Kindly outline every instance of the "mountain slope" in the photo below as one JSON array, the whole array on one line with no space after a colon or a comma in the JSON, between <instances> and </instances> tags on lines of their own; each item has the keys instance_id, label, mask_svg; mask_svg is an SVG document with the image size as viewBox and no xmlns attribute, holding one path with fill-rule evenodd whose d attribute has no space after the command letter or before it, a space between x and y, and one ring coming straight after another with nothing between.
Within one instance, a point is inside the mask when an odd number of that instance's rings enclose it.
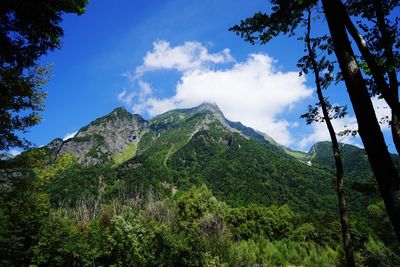
<instances>
[{"instance_id":1,"label":"mountain slope","mask_svg":"<svg viewBox=\"0 0 400 267\"><path fill-rule=\"evenodd\" d=\"M133 115L121 107L80 129L76 136L65 141L57 139L41 150L50 158L43 164L59 164L70 154L74 160L66 168L57 170L46 186L52 193L54 204L66 199L77 199L97 194L101 183L107 198L111 199L122 192L129 197L152 190L157 194L169 194L176 188L188 188L193 185L206 183L219 198L235 206L257 203L265 205L278 204L289 204L293 209L307 211L318 209L336 212L336 196L334 188L334 175L329 167L316 163L311 166L289 154L271 138L241 124L228 121L216 105L207 103L191 109L172 110L147 121L138 115ZM364 209L376 199L365 197L360 192L354 191L349 205ZM318 153L314 160L325 154ZM21 159L27 156L21 155Z\"/></svg>"},{"instance_id":2,"label":"mountain slope","mask_svg":"<svg viewBox=\"0 0 400 267\"><path fill-rule=\"evenodd\" d=\"M148 122L148 128L138 144L137 155L119 167L119 176L130 184L129 188L155 186L160 180L181 187L189 187L194 184L206 183L218 197L235 206L256 203L267 205L274 203L287 204L296 209L305 210L321 209L336 210L336 194L334 190L334 174L323 166L315 166L311 167L286 153L282 147L270 142L251 128L235 127L223 117L222 113L214 105L205 104L193 109L174 110L158 116ZM354 201L361 204L365 207L370 201L355 192L355 197L359 197L360 201Z\"/></svg>"},{"instance_id":3,"label":"mountain slope","mask_svg":"<svg viewBox=\"0 0 400 267\"><path fill-rule=\"evenodd\" d=\"M123 108L117 108L109 114L97 119L86 126L80 129L74 137L64 141L60 139L55 139L47 146L55 157L67 154L71 154L77 157L79 163L86 165L93 165L110 161L122 154L129 148L136 145L139 141L140 137L146 126L145 120L139 115L134 115L128 112Z\"/></svg>"},{"instance_id":4,"label":"mountain slope","mask_svg":"<svg viewBox=\"0 0 400 267\"><path fill-rule=\"evenodd\" d=\"M341 144L341 155L343 162L345 175L354 179L364 179L373 177L372 171L365 150L356 146L347 144ZM334 160L332 156L332 149L331 142L325 141L323 142L319 142L313 145L308 153L305 158L310 161L314 164L325 167L333 172L335 169L335 165ZM400 161L398 156L392 153L392 157L396 165L399 166Z\"/></svg>"},{"instance_id":5,"label":"mountain slope","mask_svg":"<svg viewBox=\"0 0 400 267\"><path fill-rule=\"evenodd\" d=\"M239 123L229 122L215 105L204 104L195 108L170 111L147 121L120 108L80 129L76 136L68 140L57 139L44 147L29 150L10 160L0 160L0 240L3 258L14 260L16 254L26 257L26 265L93 265L160 266L206 266L210 265L245 266L261 265L272 266L334 266L340 264L340 252L333 249L339 247L341 242L333 161L329 142L317 143L308 154L291 150L277 144L271 139ZM374 189L364 151L352 146L343 146L346 174L346 196L355 250L369 260L369 247L378 247L386 266L397 266L394 254L380 240L397 250L397 243L377 191L368 191L368 186ZM235 255L244 255L253 261L242 261ZM255 257L254 250L261 255Z\"/></svg>"}]
</instances>

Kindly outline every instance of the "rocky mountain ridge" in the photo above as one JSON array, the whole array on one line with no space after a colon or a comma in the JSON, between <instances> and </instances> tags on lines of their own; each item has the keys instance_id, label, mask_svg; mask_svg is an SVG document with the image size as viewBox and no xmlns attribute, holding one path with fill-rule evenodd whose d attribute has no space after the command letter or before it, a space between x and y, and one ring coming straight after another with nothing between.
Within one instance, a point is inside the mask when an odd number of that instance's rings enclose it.
<instances>
[{"instance_id":1,"label":"rocky mountain ridge","mask_svg":"<svg viewBox=\"0 0 400 267\"><path fill-rule=\"evenodd\" d=\"M206 103L194 108L172 110L148 120L143 119L140 115L130 113L123 108L119 108L81 128L75 136L67 140L55 139L45 147L28 150L10 161L0 162L6 169L14 168L19 171L18 167L42 168L53 173L47 184L52 191L52 202L57 203L61 201L79 201L79 198L97 194L99 182L108 184L107 194L110 199L118 195L121 187L128 197L148 191L155 191L159 194L171 194L171 188L189 188L194 185L205 184L221 199L234 206L256 203L264 205L279 204L288 204L296 210L310 210L315 208L336 211L336 195L334 189L334 176L330 146L325 144L315 146L314 155L309 166L306 153L292 150L279 145L272 139L240 123L227 120L215 104ZM370 185L363 182L371 177L370 169L365 167L365 153L357 147L349 146L351 154L345 158L345 167L351 170L346 181L350 184L359 180L358 188L365 188ZM375 199L353 191L349 196L351 202L357 210ZM328 203L321 199L329 199Z\"/></svg>"},{"instance_id":2,"label":"rocky mountain ridge","mask_svg":"<svg viewBox=\"0 0 400 267\"><path fill-rule=\"evenodd\" d=\"M155 138L159 138L167 129L173 127L182 123L190 117L195 116L197 120L195 124L191 126L191 131L185 139L189 139L198 131L202 129L207 129L210 123L217 122L229 132L238 133L242 136L248 139L254 139L264 144L270 143L277 144L272 138L238 122L232 122L226 119L222 112L216 104L208 103L204 103L196 107L188 109L178 109L167 112L147 121L138 114L132 114L122 107L116 108L110 113L93 121L86 126L80 129L76 135L70 139L64 140L57 138L52 141L46 146L52 153L55 158L65 154L71 154L77 157L79 163L88 166L106 162L115 162L115 159L124 154L129 147L133 152L132 146L138 147L141 137L150 131L157 133ZM136 153L130 153L131 154L124 157L132 157Z\"/></svg>"},{"instance_id":3,"label":"rocky mountain ridge","mask_svg":"<svg viewBox=\"0 0 400 267\"><path fill-rule=\"evenodd\" d=\"M78 162L86 166L90 166L107 162L119 164L124 162L149 148L140 144L142 137L151 135L154 140L158 139L163 140L162 135L172 130L183 140L176 140L170 144L172 148L167 152L166 159L181 145L188 142L199 130L209 130L209 125L217 123L222 130L228 133L236 133L249 140L255 140L264 145L272 145L307 165L318 164L334 170L334 164L331 158L330 143L326 141L314 144L307 153L290 149L280 145L271 137L244 125L240 122L234 122L227 120L219 107L214 103L204 103L199 106L187 109L175 109L159 115L147 121L141 115L128 112L124 107L115 108L112 112L93 121L86 126L81 128L75 136L66 140L56 138L46 146L51 152L54 158L67 154L75 155ZM352 161L353 157L362 170L370 171L364 149L343 143L345 161ZM228 137L218 141L226 144L230 142ZM187 121L190 124L184 125Z\"/></svg>"},{"instance_id":4,"label":"rocky mountain ridge","mask_svg":"<svg viewBox=\"0 0 400 267\"><path fill-rule=\"evenodd\" d=\"M52 141L47 146L53 153L55 157L67 154L71 154L76 156L79 162L85 165L93 165L112 160L114 156L122 153L131 145L139 142L140 137L147 127L147 123L139 114L132 114L120 107L115 109L109 114L99 118L79 130L75 136L65 141L59 138Z\"/></svg>"}]
</instances>

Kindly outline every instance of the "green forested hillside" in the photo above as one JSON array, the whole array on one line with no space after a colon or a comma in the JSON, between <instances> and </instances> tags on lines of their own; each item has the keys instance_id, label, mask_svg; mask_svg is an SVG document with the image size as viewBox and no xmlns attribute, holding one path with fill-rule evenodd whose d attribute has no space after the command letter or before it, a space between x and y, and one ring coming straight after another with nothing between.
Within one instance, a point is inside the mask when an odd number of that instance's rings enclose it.
<instances>
[{"instance_id":1,"label":"green forested hillside","mask_svg":"<svg viewBox=\"0 0 400 267\"><path fill-rule=\"evenodd\" d=\"M347 176L356 179L365 179L370 178L373 174L366 155L365 151L362 149L352 145L342 144L341 147L341 154L344 164L344 170ZM327 168L332 171L336 170L335 169L335 164L332 158L332 150L330 142L321 142L314 144L310 151L310 152L307 156L312 163L323 166Z\"/></svg>"},{"instance_id":2,"label":"green forested hillside","mask_svg":"<svg viewBox=\"0 0 400 267\"><path fill-rule=\"evenodd\" d=\"M352 190L362 193L363 196L368 196L371 198L379 197L379 190L374 177L364 149L348 144L341 144L341 154L344 166L345 180L348 190ZM320 142L313 145L309 152L305 157L305 159L310 161L315 166L321 167L333 173L335 172L335 165L332 155L331 142ZM398 155L392 153L392 157L398 169L400 170L400 159ZM354 197L351 191L348 192L348 198L352 199ZM359 195L355 198L358 199Z\"/></svg>"},{"instance_id":3,"label":"green forested hillside","mask_svg":"<svg viewBox=\"0 0 400 267\"><path fill-rule=\"evenodd\" d=\"M54 141L46 147L30 150L13 159L1 162L0 219L3 223L0 230L1 265L19 265L23 264L52 265L194 266L253 266L257 264L267 266L285 265L332 266L341 265L340 234L334 176L329 157L329 143L319 143L311 157L312 167L290 155L272 140L243 125L227 121L215 105L204 104L196 108L170 111L147 121L122 109L118 109L86 126L72 139L65 141ZM379 262L383 264L398 264L396 244L379 196L370 181L370 172L359 149L349 148L343 153L349 184L347 195L353 235L359 263L369 265Z\"/></svg>"},{"instance_id":4,"label":"green forested hillside","mask_svg":"<svg viewBox=\"0 0 400 267\"><path fill-rule=\"evenodd\" d=\"M344 170L346 174L350 179L359 179L361 180L371 178L373 174L365 151L361 148L352 145L346 144L341 144L341 154L344 164ZM325 141L314 144L309 153L305 157L313 163L327 168L332 171L336 170L334 161L332 157L332 150L330 142ZM393 154L392 157L398 167L400 164L400 159L397 155Z\"/></svg>"}]
</instances>

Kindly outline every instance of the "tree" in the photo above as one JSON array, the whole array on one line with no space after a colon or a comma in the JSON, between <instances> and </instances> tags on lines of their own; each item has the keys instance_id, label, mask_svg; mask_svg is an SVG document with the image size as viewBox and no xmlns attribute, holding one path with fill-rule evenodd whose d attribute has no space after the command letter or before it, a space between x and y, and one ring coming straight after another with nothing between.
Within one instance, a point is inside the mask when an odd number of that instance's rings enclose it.
<instances>
[{"instance_id":1,"label":"tree","mask_svg":"<svg viewBox=\"0 0 400 267\"><path fill-rule=\"evenodd\" d=\"M80 15L84 13L87 0L57 0L53 1L47 0L34 1L24 0L2 0L0 4L0 118L0 150L6 150L12 147L27 147L30 143L17 134L26 132L28 128L38 123L41 119L39 112L43 110L43 101L45 94L42 85L46 82L49 69L39 66L38 59L48 52L60 47L60 39L63 35L63 30L59 25L62 20L62 15L66 13L74 13Z\"/></svg>"},{"instance_id":2,"label":"tree","mask_svg":"<svg viewBox=\"0 0 400 267\"><path fill-rule=\"evenodd\" d=\"M333 112L333 118L339 118L345 116L345 107L332 107L325 97L323 95L322 89L325 89L329 86L333 79L332 73L333 69L333 64L327 60L325 56L318 60L315 48L320 47L326 48L328 54L332 53L332 49L330 46L330 38L326 36L326 35L320 38L311 38L311 10L309 7L307 11L305 42L307 54L300 60L299 65L304 73L307 73L309 68L313 71L318 99L317 107L313 108L309 107L309 112L301 116L307 118L308 125L314 121L319 122L325 122L331 139L333 156L335 160L337 185L338 202L342 231L342 237L347 266L355 266L350 230L350 226L347 214L344 187L344 172L340 149L334 128L331 121L332 117L331 113ZM320 42L326 40L327 40L327 44L323 45ZM320 73L325 71L325 76L321 77ZM319 115L319 106L322 111L322 116Z\"/></svg>"},{"instance_id":3,"label":"tree","mask_svg":"<svg viewBox=\"0 0 400 267\"><path fill-rule=\"evenodd\" d=\"M351 46L346 26L346 9L342 8L342 2L339 0L321 0L321 3L316 0L293 1L281 0L269 0L273 5L271 15L259 12L252 17L244 20L230 29L235 32L247 41L252 43L259 42L264 44L280 34L287 34L292 35L297 27L300 25L303 14L308 8L315 6L321 6L326 19L332 40L335 54L338 61L357 120L359 128L359 133L362 140L387 210L395 231L400 241L400 180L385 143L368 91L365 79L363 77L354 52Z\"/></svg>"},{"instance_id":4,"label":"tree","mask_svg":"<svg viewBox=\"0 0 400 267\"><path fill-rule=\"evenodd\" d=\"M398 49L400 41L396 39L400 33L398 29L399 17L393 22L387 18L394 9L399 6L399 2L394 0L384 1L373 0L363 1L356 1L348 1L347 5L350 13L364 18L373 26L369 27L361 21L358 22L360 28L365 32L366 39L361 34L351 20L347 13L346 8L342 3L339 3L344 15L346 27L349 33L355 41L368 67L368 73L374 78L370 86L373 91L372 93L376 93L383 97L392 110L391 127L393 140L397 151L400 155L400 106L398 92L398 82L396 72L399 66L399 53Z\"/></svg>"},{"instance_id":5,"label":"tree","mask_svg":"<svg viewBox=\"0 0 400 267\"><path fill-rule=\"evenodd\" d=\"M47 219L50 208L47 195L39 191L34 181L35 177L30 173L22 175L22 173L15 173L13 178L10 182L10 185L0 188L0 219L2 223L0 225L0 266L27 266L30 261L32 245L38 241L36 239L43 220Z\"/></svg>"},{"instance_id":6,"label":"tree","mask_svg":"<svg viewBox=\"0 0 400 267\"><path fill-rule=\"evenodd\" d=\"M387 148L381 131L376 116L367 88L350 43L345 26L345 15L341 16L336 13L340 8L341 0L332 1L322 0L324 10L333 42L335 53L339 63L354 110L358 123L360 136L363 142L383 199L398 239L400 240L400 181L399 177ZM341 12L346 12L343 8Z\"/></svg>"}]
</instances>

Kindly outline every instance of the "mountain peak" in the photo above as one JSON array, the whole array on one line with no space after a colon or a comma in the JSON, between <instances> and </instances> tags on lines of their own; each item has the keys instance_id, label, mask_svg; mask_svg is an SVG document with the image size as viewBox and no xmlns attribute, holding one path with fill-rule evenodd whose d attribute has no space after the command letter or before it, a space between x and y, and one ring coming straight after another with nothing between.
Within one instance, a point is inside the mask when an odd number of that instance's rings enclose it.
<instances>
[{"instance_id":1,"label":"mountain peak","mask_svg":"<svg viewBox=\"0 0 400 267\"><path fill-rule=\"evenodd\" d=\"M218 105L214 102L208 102L206 101L199 105L199 107L204 107L215 108L219 109Z\"/></svg>"},{"instance_id":2,"label":"mountain peak","mask_svg":"<svg viewBox=\"0 0 400 267\"><path fill-rule=\"evenodd\" d=\"M116 107L111 113L127 112L129 113L124 106L119 106L121 107Z\"/></svg>"},{"instance_id":3,"label":"mountain peak","mask_svg":"<svg viewBox=\"0 0 400 267\"><path fill-rule=\"evenodd\" d=\"M215 102L204 102L197 107L197 108L204 109L208 109L212 111L216 111L217 112L222 113L222 112L219 107Z\"/></svg>"},{"instance_id":4,"label":"mountain peak","mask_svg":"<svg viewBox=\"0 0 400 267\"><path fill-rule=\"evenodd\" d=\"M106 115L97 119L93 122L91 123L94 123L102 121L102 122L106 121L110 119L112 120L116 119L120 119L124 118L129 120L132 119L136 120L137 122L141 123L146 122L140 114L134 114L128 111L127 111L125 107L121 106L116 108L112 111Z\"/></svg>"},{"instance_id":5,"label":"mountain peak","mask_svg":"<svg viewBox=\"0 0 400 267\"><path fill-rule=\"evenodd\" d=\"M136 145L142 131L146 126L146 121L140 115L130 113L123 107L118 107L106 115L96 119L80 129L74 137L64 141L60 139L53 140L47 147L54 152L55 155L72 154L76 156L79 163L86 165L94 165L99 163L112 161L114 156L118 155L125 151L130 146Z\"/></svg>"},{"instance_id":6,"label":"mountain peak","mask_svg":"<svg viewBox=\"0 0 400 267\"><path fill-rule=\"evenodd\" d=\"M231 131L238 132L242 135L248 138L252 138L257 140L264 144L268 143L278 145L278 144L273 138L268 135L264 133L259 132L251 128L244 125L240 122L234 122L226 119L223 113L215 102L204 102L193 109L199 112L206 111L211 111L218 120L226 127Z\"/></svg>"},{"instance_id":7,"label":"mountain peak","mask_svg":"<svg viewBox=\"0 0 400 267\"><path fill-rule=\"evenodd\" d=\"M126 115L130 116L134 115L128 111L127 111L125 107L121 106L122 107L118 107L113 110L113 111L108 114L108 116L111 115L122 116L126 116Z\"/></svg>"}]
</instances>

